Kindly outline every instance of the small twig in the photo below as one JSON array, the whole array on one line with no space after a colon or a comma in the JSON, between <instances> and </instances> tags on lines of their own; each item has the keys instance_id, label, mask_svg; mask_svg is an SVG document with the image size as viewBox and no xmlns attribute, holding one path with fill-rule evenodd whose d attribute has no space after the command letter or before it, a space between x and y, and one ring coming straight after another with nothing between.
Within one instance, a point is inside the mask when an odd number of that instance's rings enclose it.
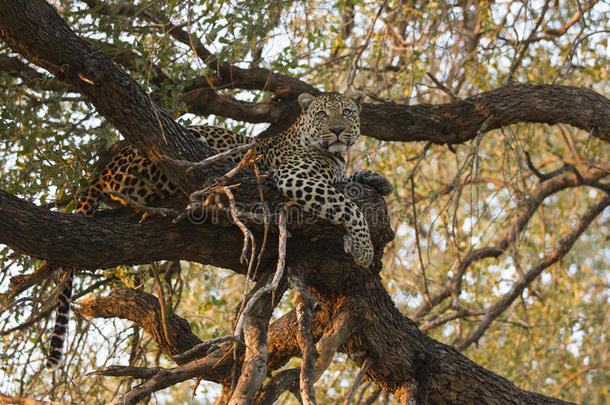
<instances>
[{"instance_id":1,"label":"small twig","mask_svg":"<svg viewBox=\"0 0 610 405\"><path fill-rule=\"evenodd\" d=\"M222 176L216 179L203 188L190 194L189 199L190 203L187 207L187 213L183 213L176 217L173 222L176 223L181 220L190 213L198 209L202 210L212 202L213 198L213 193L219 189L226 186L229 180L242 170L244 168L250 165L255 165L255 162L261 158L261 156L253 156L253 149L250 149L236 166ZM235 187L238 185L233 185L229 187ZM242 263L243 261L243 252L242 254Z\"/></svg>"},{"instance_id":2,"label":"small twig","mask_svg":"<svg viewBox=\"0 0 610 405\"><path fill-rule=\"evenodd\" d=\"M248 247L251 243L251 255L248 266L247 279L250 277L251 269L254 262L256 251L255 240L252 233L240 219L238 216L234 197L229 187L223 186L218 189L225 194L229 201L229 207L232 219L242 232L244 236L243 246L240 258L240 263L243 263L246 258Z\"/></svg>"},{"instance_id":3,"label":"small twig","mask_svg":"<svg viewBox=\"0 0 610 405\"><path fill-rule=\"evenodd\" d=\"M554 83L556 82L557 78L561 76L564 80L566 78L572 65L572 60L576 52L577 48L581 43L589 38L594 35L601 34L606 34L610 33L610 30L606 29L591 32L586 35L582 35L584 31L584 26L583 28L577 37L577 39L571 44L567 54L553 82Z\"/></svg>"},{"instance_id":4,"label":"small twig","mask_svg":"<svg viewBox=\"0 0 610 405\"><path fill-rule=\"evenodd\" d=\"M526 159L526 163L528 167L541 182L542 182L551 178L548 174L544 174L539 171L532 162L531 157L528 151L524 152ZM562 169L559 170L563 170L563 167Z\"/></svg>"},{"instance_id":5,"label":"small twig","mask_svg":"<svg viewBox=\"0 0 610 405\"><path fill-rule=\"evenodd\" d=\"M411 183L411 191L412 203L411 203L413 214L413 224L415 232L416 240L416 244L420 265L420 269L422 276L423 280L424 292L424 297L429 304L430 302L430 296L427 284L427 278L421 250L420 242L418 225L417 220L417 214L415 196L415 186L414 179L416 170L426 154L432 143L428 142L425 147L416 163L413 168L408 178Z\"/></svg>"},{"instance_id":6,"label":"small twig","mask_svg":"<svg viewBox=\"0 0 610 405\"><path fill-rule=\"evenodd\" d=\"M243 343L233 335L225 335L227 336L218 337L196 345L192 348L178 355L172 356L172 360L178 363L186 363L193 360L200 358L202 354L206 355L212 350L219 344L229 341L233 341L239 343Z\"/></svg>"},{"instance_id":7,"label":"small twig","mask_svg":"<svg viewBox=\"0 0 610 405\"><path fill-rule=\"evenodd\" d=\"M574 173L582 183L582 177L578 171L575 167L565 162L561 168L545 174L539 171L534 165L531 159L529 152L525 150L526 162L528 167L541 182L543 182L558 176L568 171Z\"/></svg>"},{"instance_id":8,"label":"small twig","mask_svg":"<svg viewBox=\"0 0 610 405\"><path fill-rule=\"evenodd\" d=\"M344 405L349 405L352 403L355 393L362 382L371 362L370 358L367 358L364 363L362 367L359 371L351 388L343 404Z\"/></svg>"},{"instance_id":9,"label":"small twig","mask_svg":"<svg viewBox=\"0 0 610 405\"><path fill-rule=\"evenodd\" d=\"M174 209L161 207L155 207L145 206L136 202L131 198L121 193L116 191L109 188L105 188L104 191L106 193L114 196L118 198L123 201L126 205L136 209L137 210L151 215L170 216L179 216L180 212Z\"/></svg>"},{"instance_id":10,"label":"small twig","mask_svg":"<svg viewBox=\"0 0 610 405\"><path fill-rule=\"evenodd\" d=\"M243 293L244 299L241 305L240 311L243 311L250 278L252 277L251 273L256 253L256 247L255 240L252 233L238 217L237 211L235 205L235 199L229 187L224 186L221 189L225 194L229 200L230 212L234 223L239 227L242 232L244 237L242 251L240 257L240 263L243 263L246 257L249 241L251 245L251 256L248 262L248 267L245 280ZM235 345L233 349L237 349Z\"/></svg>"},{"instance_id":11,"label":"small twig","mask_svg":"<svg viewBox=\"0 0 610 405\"><path fill-rule=\"evenodd\" d=\"M526 163L528 167L540 181L541 183L558 176L566 172L571 172L576 176L579 183L588 186L597 188L610 194L610 185L601 182L594 179L590 179L584 178L581 174L573 165L566 163L560 168L549 173L542 173L535 167L528 152L525 152L526 158Z\"/></svg>"},{"instance_id":12,"label":"small twig","mask_svg":"<svg viewBox=\"0 0 610 405\"><path fill-rule=\"evenodd\" d=\"M489 124L493 118L495 118L494 114L493 113L489 115L481 125L476 135L478 137L485 132L486 132L487 129Z\"/></svg>"},{"instance_id":13,"label":"small twig","mask_svg":"<svg viewBox=\"0 0 610 405\"><path fill-rule=\"evenodd\" d=\"M527 39L521 44L521 48L512 63L510 67L509 72L505 81L504 85L508 86L512 85L513 81L513 77L517 69L521 63L529 46L532 41L542 22L545 16L551 2L550 0L546 0L544 5L539 17L535 25Z\"/></svg>"},{"instance_id":14,"label":"small twig","mask_svg":"<svg viewBox=\"0 0 610 405\"><path fill-rule=\"evenodd\" d=\"M260 156L253 157L253 151L251 148L244 156L240 162L236 166L226 173L213 181L207 186L200 190L196 191L191 194L189 198L191 202L197 202L205 195L209 194L219 187L227 186L228 181L236 175L244 168L255 163L256 161L260 159Z\"/></svg>"},{"instance_id":15,"label":"small twig","mask_svg":"<svg viewBox=\"0 0 610 405\"><path fill-rule=\"evenodd\" d=\"M459 98L455 93L440 82L432 73L428 72L426 72L426 73L431 80L436 84L438 88L450 96L455 101L460 100L460 96Z\"/></svg>"},{"instance_id":16,"label":"small twig","mask_svg":"<svg viewBox=\"0 0 610 405\"><path fill-rule=\"evenodd\" d=\"M284 273L286 254L286 242L289 235L286 226L286 216L288 208L292 205L292 202L287 202L280 212L278 228L279 226L279 235L278 258L276 270L271 283L259 289L249 300L241 314L235 328L234 336L239 339L242 333L243 324L246 314L250 311L254 304L261 296L270 291L275 291L278 287Z\"/></svg>"},{"instance_id":17,"label":"small twig","mask_svg":"<svg viewBox=\"0 0 610 405\"><path fill-rule=\"evenodd\" d=\"M256 144L256 142L252 142L247 144L238 146L234 148L224 151L209 157L198 162L193 162L185 160L174 159L166 155L161 155L161 158L170 162L178 166L184 167L188 167L187 172L195 169L204 167L212 164L218 161L226 159L233 155L246 149L253 148Z\"/></svg>"},{"instance_id":18,"label":"small twig","mask_svg":"<svg viewBox=\"0 0 610 405\"><path fill-rule=\"evenodd\" d=\"M263 255L265 250L269 231L269 216L267 212L267 208L264 199L263 191L261 181L262 176L259 172L258 167L255 162L253 167L257 183L262 210L263 216L264 230L263 239L260 250L258 254L257 264L251 277L255 277L261 264Z\"/></svg>"},{"instance_id":19,"label":"small twig","mask_svg":"<svg viewBox=\"0 0 610 405\"><path fill-rule=\"evenodd\" d=\"M357 66L360 59L367 47L374 32L374 29L376 22L385 8L389 0L385 0L378 10L372 22L366 35L366 38L363 45L361 45L351 63L350 73L348 74L347 87L348 88L353 84L357 71Z\"/></svg>"}]
</instances>

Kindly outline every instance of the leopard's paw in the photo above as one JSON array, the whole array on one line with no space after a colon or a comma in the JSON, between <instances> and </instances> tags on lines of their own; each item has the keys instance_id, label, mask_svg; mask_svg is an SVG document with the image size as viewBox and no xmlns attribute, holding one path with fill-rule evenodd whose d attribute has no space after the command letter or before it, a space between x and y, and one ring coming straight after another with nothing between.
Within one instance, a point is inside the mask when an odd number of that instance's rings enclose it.
<instances>
[{"instance_id":1,"label":"leopard's paw","mask_svg":"<svg viewBox=\"0 0 610 405\"><path fill-rule=\"evenodd\" d=\"M374 251L372 243L370 237L364 238L356 238L349 233L344 235L344 249L346 253L351 253L355 262L360 266L367 268L371 265L374 255Z\"/></svg>"},{"instance_id":2,"label":"leopard's paw","mask_svg":"<svg viewBox=\"0 0 610 405\"><path fill-rule=\"evenodd\" d=\"M351 181L360 183L368 185L374 188L379 194L384 195L390 195L393 191L393 187L389 180L383 176L379 174L369 170L363 170L355 173L349 177Z\"/></svg>"}]
</instances>

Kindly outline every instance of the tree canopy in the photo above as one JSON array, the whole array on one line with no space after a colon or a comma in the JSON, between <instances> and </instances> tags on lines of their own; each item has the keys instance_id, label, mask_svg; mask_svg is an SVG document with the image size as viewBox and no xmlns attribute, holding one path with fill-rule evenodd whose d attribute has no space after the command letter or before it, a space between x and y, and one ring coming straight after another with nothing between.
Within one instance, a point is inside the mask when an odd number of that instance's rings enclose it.
<instances>
[{"instance_id":1,"label":"tree canopy","mask_svg":"<svg viewBox=\"0 0 610 405\"><path fill-rule=\"evenodd\" d=\"M158 1L86 0L79 1L7 0L0 9L0 168L0 336L0 403L190 403L194 404L349 403L368 404L569 403L604 404L610 396L610 351L608 325L610 193L609 4L604 1L447 2L387 1ZM362 138L348 154L348 172L366 168L387 176L396 189L385 201L368 186L351 195L345 184L336 186L354 199L366 215L377 253L370 269L359 268L343 250L343 230L290 209L271 181L248 167L226 178L232 166L225 161L187 171L174 160L200 161L214 153L188 135L186 124L219 125L251 136L272 137L291 125L299 114L298 94L360 90L368 96L361 114ZM116 149L117 142L130 142L157 163L183 193L144 215L129 208L106 210L86 219L72 214L77 198ZM65 366L51 374L43 368L60 280L68 267L78 270ZM187 214L188 196L219 178L217 207ZM265 292L279 268L285 269L272 292Z\"/></svg>"}]
</instances>

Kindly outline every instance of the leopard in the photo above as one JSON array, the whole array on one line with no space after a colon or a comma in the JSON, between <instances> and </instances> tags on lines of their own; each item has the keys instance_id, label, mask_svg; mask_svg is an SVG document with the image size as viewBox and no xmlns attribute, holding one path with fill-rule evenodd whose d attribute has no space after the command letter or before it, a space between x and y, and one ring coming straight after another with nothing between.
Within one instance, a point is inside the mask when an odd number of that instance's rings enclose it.
<instances>
[{"instance_id":1,"label":"leopard","mask_svg":"<svg viewBox=\"0 0 610 405\"><path fill-rule=\"evenodd\" d=\"M303 93L296 98L302 112L290 127L275 137L255 138L254 154L261 156L257 163L259 169L269 173L283 196L292 201L306 212L345 228L344 250L352 255L354 263L368 269L374 258L374 250L366 218L355 202L335 188L334 183L356 183L369 185L382 195L390 195L393 191L393 186L385 177L369 170L357 171L350 176L346 175L346 153L360 136L360 115L365 95L357 90L350 96L334 92L315 95ZM159 167L133 146L127 145L108 163L77 203L76 213L87 216L94 215L99 206L110 199L125 204L119 197L106 193L105 189L110 189L130 198L139 204L145 205L154 200L165 198L177 193L178 189ZM64 289L60 292L55 328L52 336L50 353L47 359L47 368L54 369L62 363L62 350L67 328L72 281L72 274L68 274ZM191 134L217 152L227 151L252 142L253 138L227 129L210 126L189 126ZM247 150L231 154L229 159L235 164L241 161Z\"/></svg>"}]
</instances>

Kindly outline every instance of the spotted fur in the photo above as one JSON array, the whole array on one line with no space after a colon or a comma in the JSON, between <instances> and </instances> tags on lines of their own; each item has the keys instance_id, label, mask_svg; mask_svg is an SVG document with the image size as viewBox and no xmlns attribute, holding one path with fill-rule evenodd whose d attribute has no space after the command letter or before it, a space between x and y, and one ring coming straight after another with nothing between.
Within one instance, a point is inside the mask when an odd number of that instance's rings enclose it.
<instances>
[{"instance_id":1,"label":"spotted fur","mask_svg":"<svg viewBox=\"0 0 610 405\"><path fill-rule=\"evenodd\" d=\"M63 283L62 288L58 296L58 300L55 324L50 342L50 348L46 363L47 369L54 370L62 364L63 360L63 347L67 334L70 306L70 302L72 293L73 275L71 270L67 275Z\"/></svg>"},{"instance_id":2,"label":"spotted fur","mask_svg":"<svg viewBox=\"0 0 610 405\"><path fill-rule=\"evenodd\" d=\"M359 115L364 94L357 92L350 97L335 93L324 94L316 97L306 93L299 96L298 101L302 109L302 114L290 128L277 136L257 140L256 153L262 155L259 165L261 170L272 171L274 180L283 195L294 201L306 211L346 228L345 249L351 253L356 263L367 268L373 260L374 252L366 219L356 204L332 186L337 182L356 182L369 184L384 196L392 192L392 186L384 177L369 171L358 172L348 178L345 173L345 156L348 148L354 144L360 135ZM79 202L76 211L84 215L92 215L102 201L109 196L102 190L109 188L130 197L142 205L173 194L178 190L161 171L158 167L132 146L126 146L112 159ZM189 128L193 134L219 152L249 143L253 140L229 130L206 126L195 126ZM53 346L53 342L63 344L63 338L60 333L53 334L51 354L62 347ZM68 320L59 316L56 330L65 332ZM244 156L245 152L234 154L231 158L236 164Z\"/></svg>"}]
</instances>

